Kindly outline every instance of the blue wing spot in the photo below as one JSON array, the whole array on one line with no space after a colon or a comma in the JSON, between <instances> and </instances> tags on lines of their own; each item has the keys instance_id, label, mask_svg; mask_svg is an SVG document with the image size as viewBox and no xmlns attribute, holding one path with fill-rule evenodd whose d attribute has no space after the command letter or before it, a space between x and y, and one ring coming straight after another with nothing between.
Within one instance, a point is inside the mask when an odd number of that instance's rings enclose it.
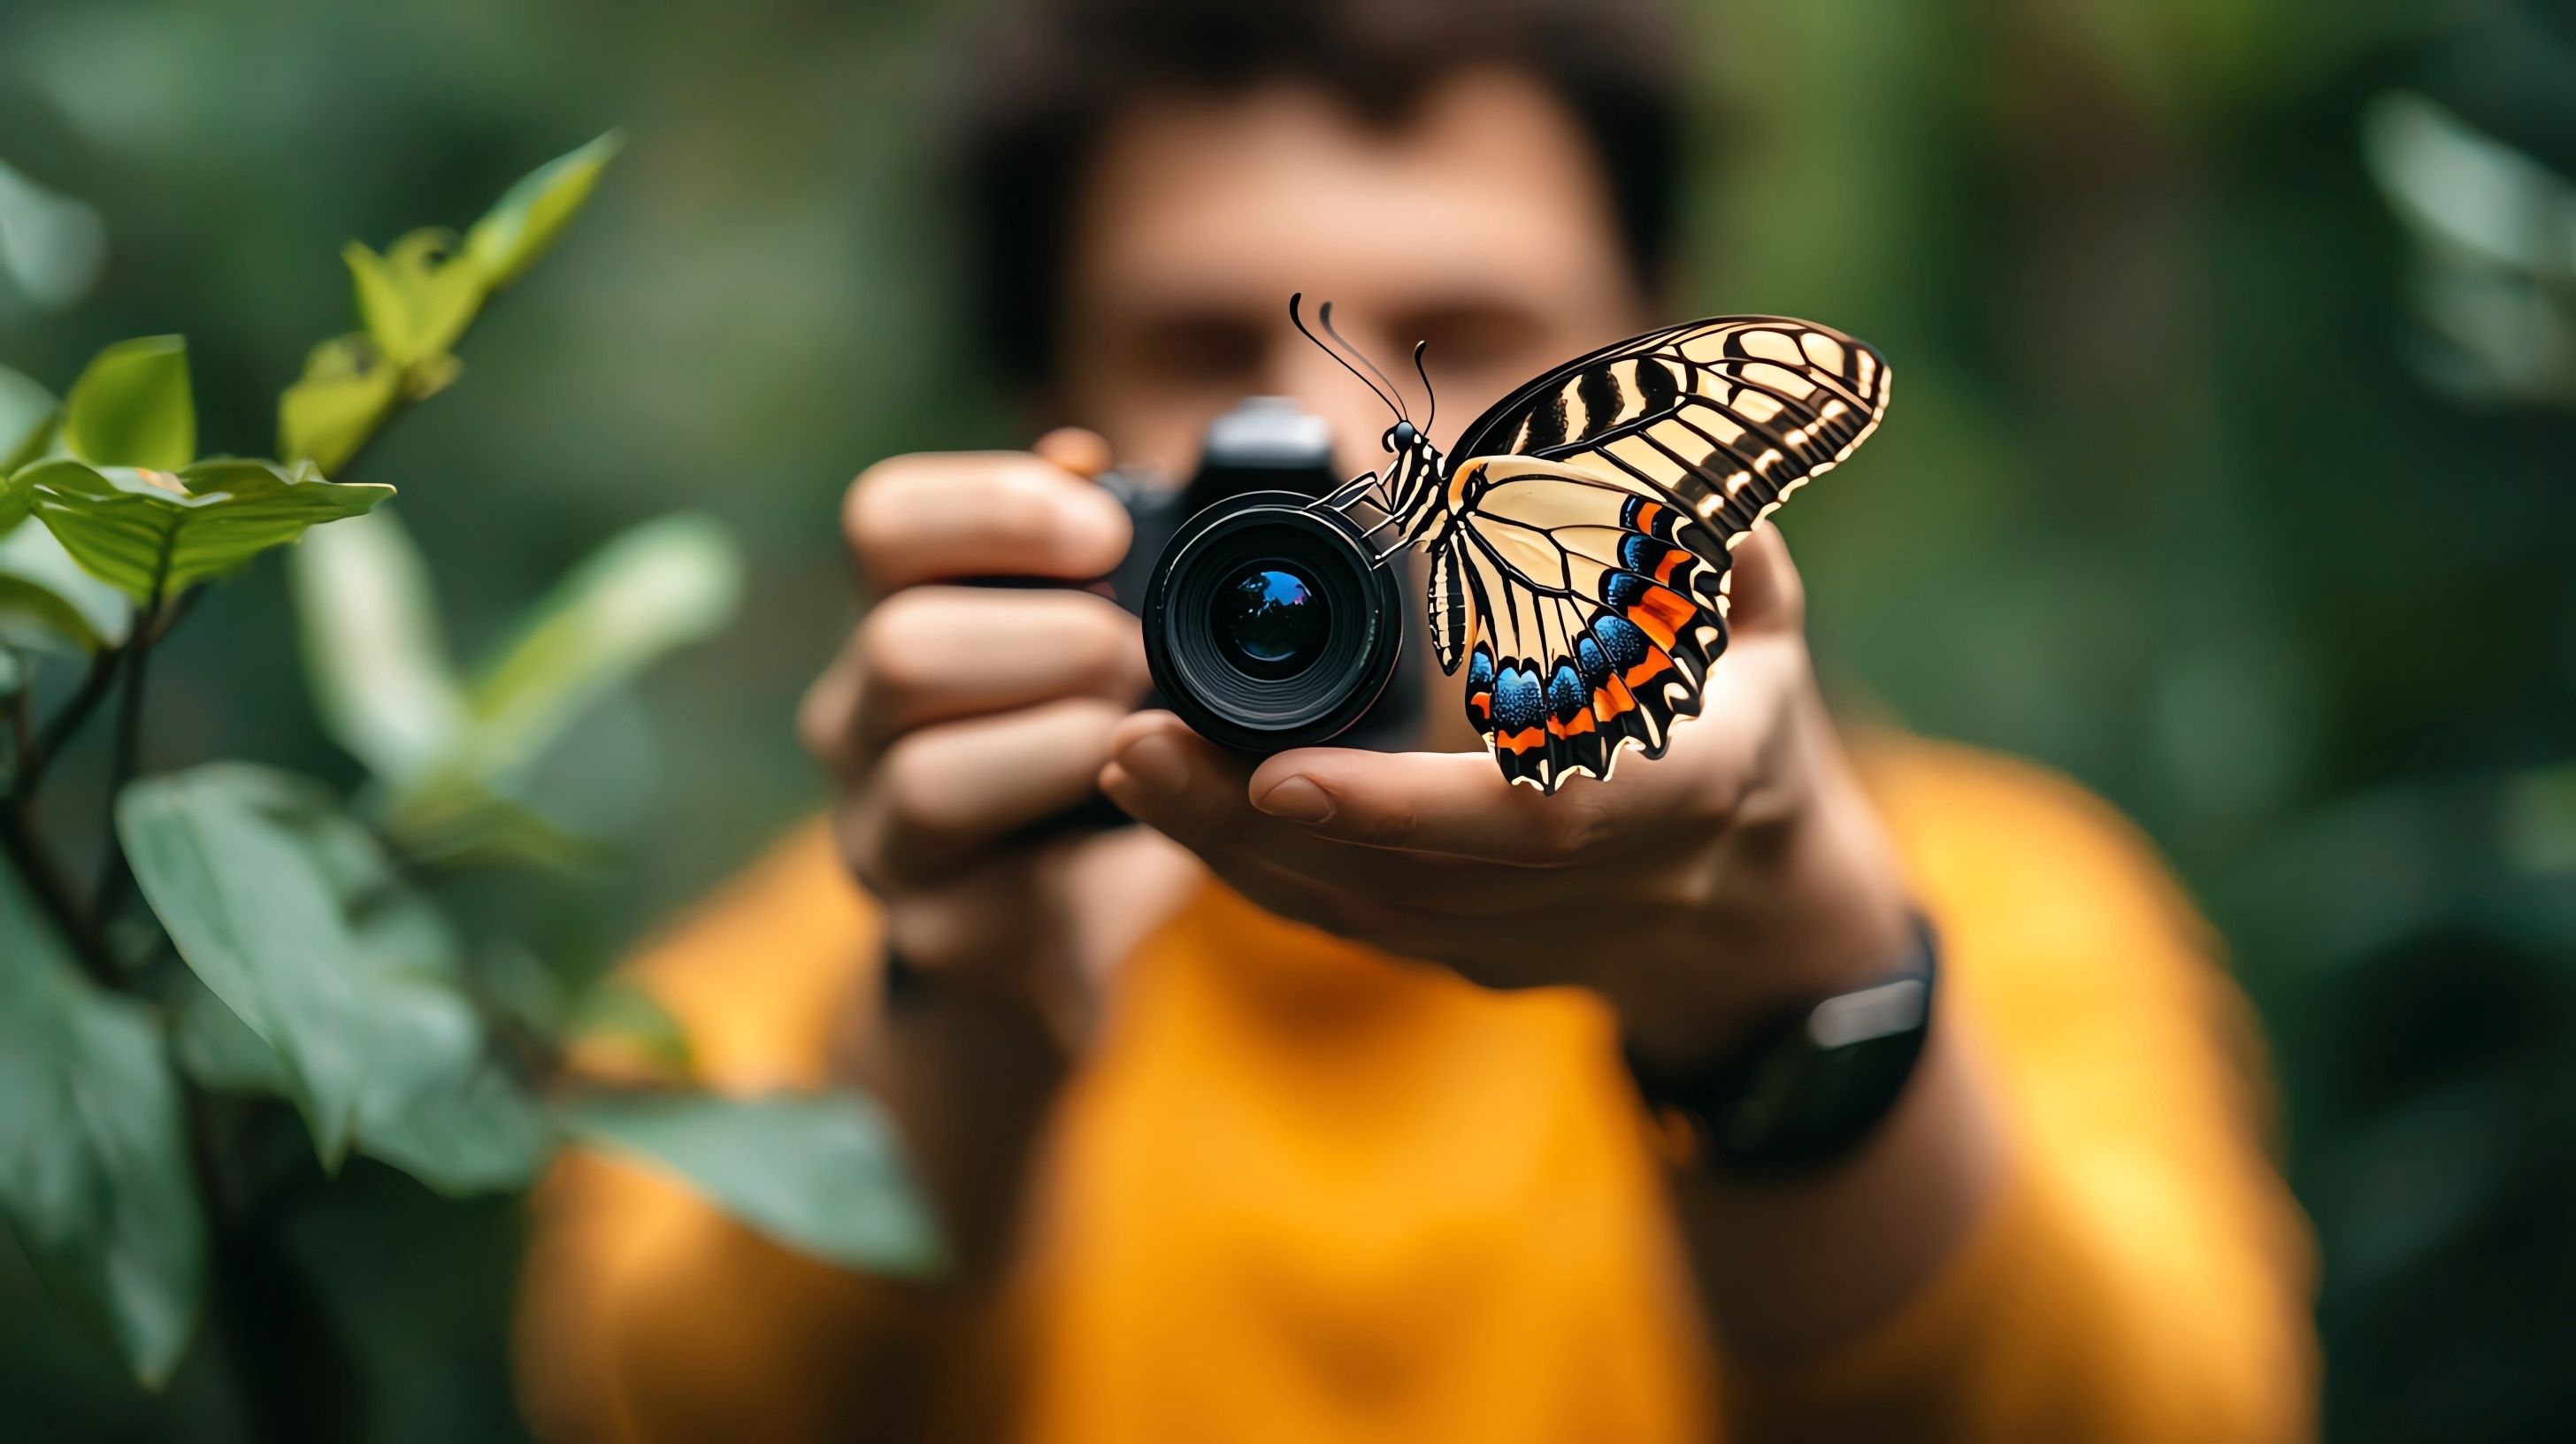
<instances>
[{"instance_id":1,"label":"blue wing spot","mask_svg":"<svg viewBox=\"0 0 2576 1444\"><path fill-rule=\"evenodd\" d=\"M1572 662L1560 661L1548 684L1547 695L1550 710L1559 722L1571 722L1585 707L1588 691L1578 676Z\"/></svg>"},{"instance_id":2,"label":"blue wing spot","mask_svg":"<svg viewBox=\"0 0 2576 1444\"><path fill-rule=\"evenodd\" d=\"M1623 672L1643 662L1651 651L1651 642L1641 630L1621 616L1604 615L1595 619L1590 630L1612 667Z\"/></svg>"},{"instance_id":3,"label":"blue wing spot","mask_svg":"<svg viewBox=\"0 0 2576 1444\"><path fill-rule=\"evenodd\" d=\"M1598 641L1590 634L1581 634L1576 638L1574 659L1586 691L1599 688L1611 671L1611 665Z\"/></svg>"},{"instance_id":4,"label":"blue wing spot","mask_svg":"<svg viewBox=\"0 0 2576 1444\"><path fill-rule=\"evenodd\" d=\"M1503 671L1498 678L1495 691L1494 720L1497 731L1509 735L1541 726L1546 715L1543 695L1536 670L1519 664Z\"/></svg>"},{"instance_id":5,"label":"blue wing spot","mask_svg":"<svg viewBox=\"0 0 2576 1444\"><path fill-rule=\"evenodd\" d=\"M1614 571L1605 574L1602 585L1603 598L1611 607L1624 610L1635 606L1645 597L1652 584L1646 577L1627 571Z\"/></svg>"}]
</instances>

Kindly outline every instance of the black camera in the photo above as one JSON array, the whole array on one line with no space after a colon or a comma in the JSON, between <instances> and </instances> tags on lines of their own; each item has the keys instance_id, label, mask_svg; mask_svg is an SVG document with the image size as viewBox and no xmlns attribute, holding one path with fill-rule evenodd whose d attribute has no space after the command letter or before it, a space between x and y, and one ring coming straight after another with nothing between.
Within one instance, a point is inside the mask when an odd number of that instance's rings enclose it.
<instances>
[{"instance_id":1,"label":"black camera","mask_svg":"<svg viewBox=\"0 0 2576 1444\"><path fill-rule=\"evenodd\" d=\"M1399 568L1374 562L1375 549L1354 522L1310 504L1335 489L1329 425L1283 398L1253 397L1209 425L1198 470L1185 488L1171 489L1116 471L1103 480L1128 508L1136 533L1127 561L1108 579L1115 598L1140 616L1156 694L1147 704L1167 706L1204 737L1232 750L1261 754L1325 742L1390 751L1416 745L1421 699L1413 678L1400 678L1406 619Z\"/></svg>"}]
</instances>

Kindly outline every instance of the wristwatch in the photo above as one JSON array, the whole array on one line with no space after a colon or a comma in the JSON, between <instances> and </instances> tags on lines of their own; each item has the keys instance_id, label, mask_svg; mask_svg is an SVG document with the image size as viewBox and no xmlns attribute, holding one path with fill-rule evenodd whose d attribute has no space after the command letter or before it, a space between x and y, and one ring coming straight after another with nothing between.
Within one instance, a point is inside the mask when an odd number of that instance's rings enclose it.
<instances>
[{"instance_id":1,"label":"wristwatch","mask_svg":"<svg viewBox=\"0 0 2576 1444\"><path fill-rule=\"evenodd\" d=\"M1890 980L1785 1011L1757 1032L1749 1044L1712 1064L1674 1069L1651 1066L1629 1049L1626 1060L1642 1097L1686 1164L1728 1174L1787 1174L1817 1171L1848 1154L1873 1133L1903 1095L1928 1035L1937 969L1937 944L1930 925L1917 916L1908 955Z\"/></svg>"}]
</instances>

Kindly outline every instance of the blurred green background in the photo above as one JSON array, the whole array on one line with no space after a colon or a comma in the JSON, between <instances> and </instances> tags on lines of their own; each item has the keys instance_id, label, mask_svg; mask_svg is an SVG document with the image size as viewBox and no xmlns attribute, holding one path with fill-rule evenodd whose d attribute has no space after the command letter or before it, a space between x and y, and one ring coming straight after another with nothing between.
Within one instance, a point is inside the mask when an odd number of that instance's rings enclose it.
<instances>
[{"instance_id":1,"label":"blurred green background","mask_svg":"<svg viewBox=\"0 0 2576 1444\"><path fill-rule=\"evenodd\" d=\"M1748 0L1692 8L1705 105L1681 310L1811 313L1878 342L1905 381L1883 440L1783 518L1808 572L1819 644L1844 712L2038 757L2096 787L2152 832L2222 928L2265 1017L2284 1083L2283 1148L2322 1236L2332 1438L2563 1439L2576 1431L2576 834L2576 505L2576 21L2565 6L2473 0ZM468 220L517 174L614 124L632 143L559 251L475 333L458 386L405 420L369 460L436 565L455 641L469 655L589 548L624 526L685 504L722 517L752 560L742 620L599 711L556 781L555 810L620 840L634 865L559 896L498 887L472 902L578 966L598 966L737 865L824 794L790 737L792 704L852 616L832 508L850 474L891 451L1025 441L966 333L935 154L944 62L983 7L922 4L19 0L0 14L0 188L57 220L40 238L0 230L0 362L62 387L100 343L165 330L190 336L208 451L267 452L276 390L352 315L339 244ZM351 1438L515 1438L505 1350L516 1206L447 1203L363 1161L292 1220L289 1239L335 1332L310 1344ZM311 720L276 562L210 599L162 655L147 766L239 756L357 781ZM236 1438L219 1371L196 1361L155 1401L69 1332L14 1253L0 1243L0 1412L14 1438ZM66 808L95 815L95 766L63 777Z\"/></svg>"}]
</instances>

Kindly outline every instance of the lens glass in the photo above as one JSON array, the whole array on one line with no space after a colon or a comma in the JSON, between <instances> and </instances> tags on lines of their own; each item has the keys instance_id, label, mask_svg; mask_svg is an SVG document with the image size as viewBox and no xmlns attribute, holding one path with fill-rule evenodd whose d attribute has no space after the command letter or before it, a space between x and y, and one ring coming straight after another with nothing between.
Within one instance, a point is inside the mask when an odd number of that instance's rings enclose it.
<instances>
[{"instance_id":1,"label":"lens glass","mask_svg":"<svg viewBox=\"0 0 2576 1444\"><path fill-rule=\"evenodd\" d=\"M1325 649L1330 627L1329 607L1322 590L1285 562L1268 561L1248 569L1215 597L1214 631L1236 655L1237 662L1256 674L1284 677L1309 668Z\"/></svg>"},{"instance_id":2,"label":"lens glass","mask_svg":"<svg viewBox=\"0 0 2576 1444\"><path fill-rule=\"evenodd\" d=\"M1310 498L1293 493L1251 492L1207 508L1178 529L1149 578L1144 613L1146 649L1160 695L1192 726L1222 746L1261 753L1338 736L1382 694L1400 656L1403 610L1394 573L1377 565L1363 535L1337 515L1314 511Z\"/></svg>"}]
</instances>

